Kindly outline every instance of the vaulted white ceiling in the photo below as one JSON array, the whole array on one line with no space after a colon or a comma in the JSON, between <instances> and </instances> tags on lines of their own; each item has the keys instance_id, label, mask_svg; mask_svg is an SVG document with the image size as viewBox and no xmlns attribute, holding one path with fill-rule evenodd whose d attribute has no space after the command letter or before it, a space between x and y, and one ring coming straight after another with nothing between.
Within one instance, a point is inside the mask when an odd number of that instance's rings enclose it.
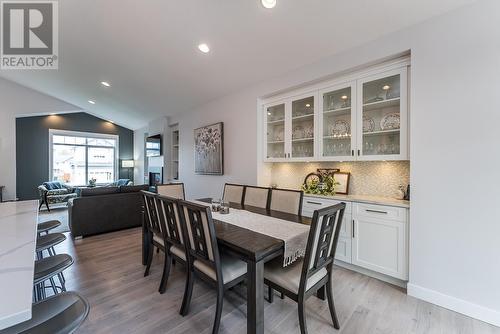
<instances>
[{"instance_id":1,"label":"vaulted white ceiling","mask_svg":"<svg viewBox=\"0 0 500 334\"><path fill-rule=\"evenodd\" d=\"M469 3L473 0L292 0L279 0L275 9L265 10L258 0L64 0L59 2L59 24L60 44L59 70L31 71L0 71L1 76L88 110L94 114L134 129L144 126L150 120L188 110L206 102L345 50ZM205 41L211 48L210 54L203 54L197 50L197 44ZM106 88L98 84L103 80L111 82L112 87ZM89 99L96 100L95 106L88 103Z\"/></svg>"}]
</instances>

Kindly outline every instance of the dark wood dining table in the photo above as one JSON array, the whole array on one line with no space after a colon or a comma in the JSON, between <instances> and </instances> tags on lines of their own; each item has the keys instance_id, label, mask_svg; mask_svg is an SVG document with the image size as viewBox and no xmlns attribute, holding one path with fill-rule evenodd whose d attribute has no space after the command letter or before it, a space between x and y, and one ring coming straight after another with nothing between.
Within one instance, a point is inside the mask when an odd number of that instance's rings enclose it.
<instances>
[{"instance_id":1,"label":"dark wood dining table","mask_svg":"<svg viewBox=\"0 0 500 334\"><path fill-rule=\"evenodd\" d=\"M284 241L244 228L221 221L214 220L216 235L220 249L233 255L239 258L247 263L247 333L256 334L264 333L264 263L284 254ZM296 223L307 224L311 224L311 219L297 215L250 206L246 206L236 203L230 203L230 207L236 209L240 209L267 216L273 217ZM147 231L143 227L143 264L146 264L146 255L148 252ZM197 200L206 203L211 203L211 198L203 198Z\"/></svg>"}]
</instances>

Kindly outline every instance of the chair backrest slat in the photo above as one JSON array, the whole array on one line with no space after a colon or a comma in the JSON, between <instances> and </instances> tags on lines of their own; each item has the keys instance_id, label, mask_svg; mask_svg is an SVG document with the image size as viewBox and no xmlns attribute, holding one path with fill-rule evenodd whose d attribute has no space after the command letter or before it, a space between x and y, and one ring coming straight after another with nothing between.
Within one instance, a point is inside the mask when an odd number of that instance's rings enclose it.
<instances>
[{"instance_id":1,"label":"chair backrest slat","mask_svg":"<svg viewBox=\"0 0 500 334\"><path fill-rule=\"evenodd\" d=\"M173 198L184 200L185 198L184 184L182 183L173 183L169 184L161 184L156 186L157 192L160 195Z\"/></svg>"},{"instance_id":2,"label":"chair backrest slat","mask_svg":"<svg viewBox=\"0 0 500 334\"><path fill-rule=\"evenodd\" d=\"M177 199L169 197L163 196L157 196L156 200L156 204L158 209L159 220L162 226L165 226L165 230L167 239L169 243L179 246L184 246L184 232L182 227L182 223L179 214L179 210L178 206Z\"/></svg>"},{"instance_id":3,"label":"chair backrest slat","mask_svg":"<svg viewBox=\"0 0 500 334\"><path fill-rule=\"evenodd\" d=\"M270 209L272 210L290 213L290 214L301 215L302 208L303 192L299 190L279 189L272 189L270 197Z\"/></svg>"},{"instance_id":4,"label":"chair backrest slat","mask_svg":"<svg viewBox=\"0 0 500 334\"><path fill-rule=\"evenodd\" d=\"M269 207L269 200L270 188L261 187L253 186L246 186L245 188L243 204L255 207L263 208L268 209Z\"/></svg>"},{"instance_id":5,"label":"chair backrest slat","mask_svg":"<svg viewBox=\"0 0 500 334\"><path fill-rule=\"evenodd\" d=\"M146 222L147 227L150 232L159 236L163 236L164 228L163 230L160 223L159 218L156 202L156 194L146 191L141 191L144 203L144 210Z\"/></svg>"},{"instance_id":6,"label":"chair backrest slat","mask_svg":"<svg viewBox=\"0 0 500 334\"><path fill-rule=\"evenodd\" d=\"M334 259L345 208L345 203L340 203L335 205L318 210L314 212L309 234L304 261L300 285L301 289L306 289L308 279L317 272L328 265L330 270Z\"/></svg>"},{"instance_id":7,"label":"chair backrest slat","mask_svg":"<svg viewBox=\"0 0 500 334\"><path fill-rule=\"evenodd\" d=\"M224 187L223 197L223 201L226 202L230 202L234 203L243 204L243 199L245 188L245 186L243 185L226 183Z\"/></svg>"}]
</instances>

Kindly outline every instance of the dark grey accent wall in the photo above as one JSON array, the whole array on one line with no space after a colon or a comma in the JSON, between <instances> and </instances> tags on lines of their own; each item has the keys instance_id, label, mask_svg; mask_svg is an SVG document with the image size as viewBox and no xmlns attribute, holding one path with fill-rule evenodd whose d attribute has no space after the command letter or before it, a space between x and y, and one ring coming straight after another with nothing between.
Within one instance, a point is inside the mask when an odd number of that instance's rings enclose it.
<instances>
[{"instance_id":1,"label":"dark grey accent wall","mask_svg":"<svg viewBox=\"0 0 500 334\"><path fill-rule=\"evenodd\" d=\"M37 199L38 197L37 186L41 184L49 179L49 129L53 129L119 135L119 159L133 159L133 131L85 113L75 113L32 117L16 118L16 168L17 196L20 200ZM128 178L128 173L127 169L123 169L119 165L119 178ZM130 178L133 178L133 172L130 172Z\"/></svg>"}]
</instances>

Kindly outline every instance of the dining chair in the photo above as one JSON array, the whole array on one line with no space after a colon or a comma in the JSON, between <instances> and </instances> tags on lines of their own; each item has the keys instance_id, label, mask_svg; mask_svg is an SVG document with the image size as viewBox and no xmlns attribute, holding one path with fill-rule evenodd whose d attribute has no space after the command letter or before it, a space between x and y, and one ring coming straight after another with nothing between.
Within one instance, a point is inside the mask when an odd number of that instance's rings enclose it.
<instances>
[{"instance_id":1,"label":"dining chair","mask_svg":"<svg viewBox=\"0 0 500 334\"><path fill-rule=\"evenodd\" d=\"M224 185L223 200L224 202L229 203L229 202L241 204L243 203L243 199L245 190L245 186L244 185L227 183Z\"/></svg>"},{"instance_id":2,"label":"dining chair","mask_svg":"<svg viewBox=\"0 0 500 334\"><path fill-rule=\"evenodd\" d=\"M186 264L187 260L187 250L184 237L184 228L183 223L180 218L178 203L177 199L160 195L156 197L156 206L160 224L166 233L163 240L157 240L157 242L164 244L165 260L162 278L159 291L162 295L165 292L168 278L172 264L174 259L182 263Z\"/></svg>"},{"instance_id":3,"label":"dining chair","mask_svg":"<svg viewBox=\"0 0 500 334\"><path fill-rule=\"evenodd\" d=\"M166 227L162 223L159 218L156 200L157 194L143 190L141 191L144 203L144 208L146 228L148 232L148 238L147 242L149 243L145 272L144 273L144 277L148 276L150 271L153 255L153 251L155 247L165 253ZM162 283L165 275L165 271L167 264L167 256L165 256L163 273L162 278ZM162 284L160 283L159 291L162 293Z\"/></svg>"},{"instance_id":4,"label":"dining chair","mask_svg":"<svg viewBox=\"0 0 500 334\"><path fill-rule=\"evenodd\" d=\"M272 189L270 196L270 209L277 211L284 212L296 215L301 215L302 207L303 195L303 191L299 190L279 189Z\"/></svg>"},{"instance_id":5,"label":"dining chair","mask_svg":"<svg viewBox=\"0 0 500 334\"><path fill-rule=\"evenodd\" d=\"M187 315L189 309L195 276L215 286L217 291L217 301L215 318L212 333L214 334L218 333L222 311L224 292L229 289L242 282L246 278L247 268L246 263L230 255L223 253L219 253L214 224L212 219L210 207L180 200L179 205L186 228L186 238L189 244L188 251L188 277L186 284L183 300L180 313L183 316Z\"/></svg>"},{"instance_id":6,"label":"dining chair","mask_svg":"<svg viewBox=\"0 0 500 334\"><path fill-rule=\"evenodd\" d=\"M269 209L269 196L270 190L269 188L254 186L246 186L245 188L243 204L245 205L262 208Z\"/></svg>"},{"instance_id":7,"label":"dining chair","mask_svg":"<svg viewBox=\"0 0 500 334\"><path fill-rule=\"evenodd\" d=\"M185 199L184 183L171 183L169 184L161 184L156 186L157 192L160 195L183 200Z\"/></svg>"},{"instance_id":8,"label":"dining chair","mask_svg":"<svg viewBox=\"0 0 500 334\"><path fill-rule=\"evenodd\" d=\"M334 305L332 287L332 271L335 254L345 208L345 203L340 203L335 205L318 210L314 212L307 243L305 256L303 261L299 261L284 268L282 259L278 258L265 264L264 273L265 282L268 286L269 302L273 302L274 290L277 290L298 303L298 311L301 334L307 334L307 329L305 315L305 301L320 289L326 289L329 308L335 330L340 328Z\"/></svg>"}]
</instances>

